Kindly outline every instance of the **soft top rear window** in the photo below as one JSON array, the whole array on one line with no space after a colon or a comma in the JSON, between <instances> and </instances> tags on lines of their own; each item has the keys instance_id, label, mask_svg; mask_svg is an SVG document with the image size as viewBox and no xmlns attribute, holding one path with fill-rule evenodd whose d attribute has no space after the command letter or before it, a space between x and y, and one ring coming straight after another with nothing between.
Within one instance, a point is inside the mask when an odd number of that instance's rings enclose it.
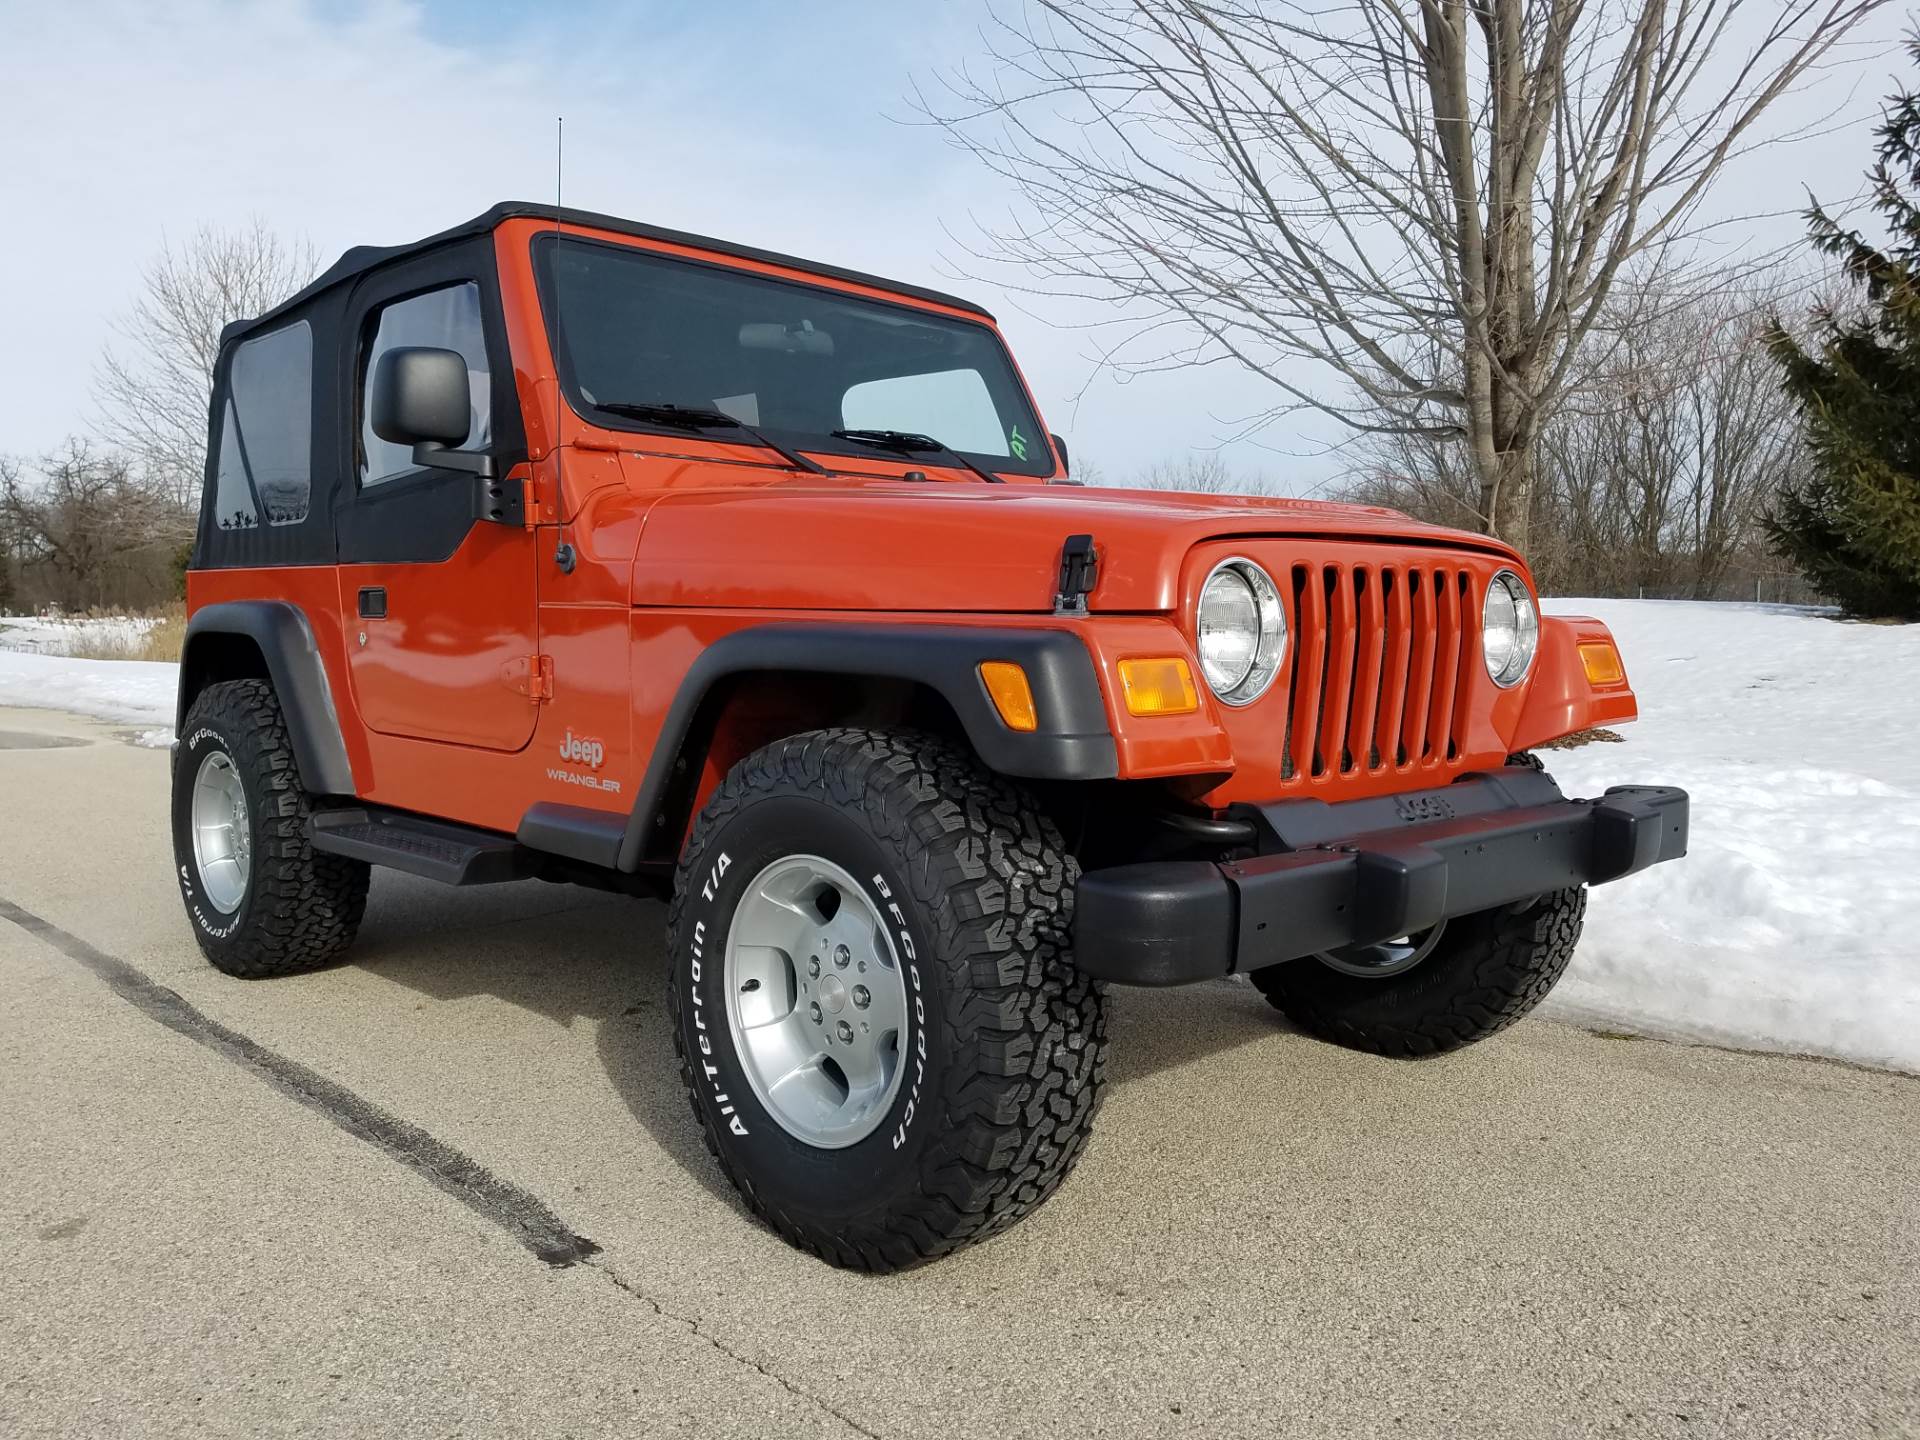
<instances>
[{"instance_id":1,"label":"soft top rear window","mask_svg":"<svg viewBox=\"0 0 1920 1440\"><path fill-rule=\"evenodd\" d=\"M581 413L614 429L658 429L602 407L666 405L724 412L793 447L817 452L874 456L878 451L832 434L843 429L895 430L928 436L996 472L1044 477L1054 468L1044 435L1001 341L989 326L927 310L603 242L542 235L535 244L543 297L568 398Z\"/></svg>"},{"instance_id":2,"label":"soft top rear window","mask_svg":"<svg viewBox=\"0 0 1920 1440\"><path fill-rule=\"evenodd\" d=\"M307 519L311 493L312 380L312 333L304 319L248 339L235 348L228 367L228 399L222 415L215 469L214 519L219 528L229 530L295 524Z\"/></svg>"}]
</instances>

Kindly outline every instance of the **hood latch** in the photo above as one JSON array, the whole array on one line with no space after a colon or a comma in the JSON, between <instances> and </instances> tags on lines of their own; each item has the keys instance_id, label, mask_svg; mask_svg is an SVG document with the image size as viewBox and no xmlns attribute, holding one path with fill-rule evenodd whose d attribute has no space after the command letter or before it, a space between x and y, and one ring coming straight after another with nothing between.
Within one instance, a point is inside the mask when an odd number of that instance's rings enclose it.
<instances>
[{"instance_id":1,"label":"hood latch","mask_svg":"<svg viewBox=\"0 0 1920 1440\"><path fill-rule=\"evenodd\" d=\"M1058 589L1054 606L1056 614L1085 615L1088 611L1087 598L1096 586L1098 573L1098 559L1093 537L1089 533L1067 536L1061 554Z\"/></svg>"}]
</instances>

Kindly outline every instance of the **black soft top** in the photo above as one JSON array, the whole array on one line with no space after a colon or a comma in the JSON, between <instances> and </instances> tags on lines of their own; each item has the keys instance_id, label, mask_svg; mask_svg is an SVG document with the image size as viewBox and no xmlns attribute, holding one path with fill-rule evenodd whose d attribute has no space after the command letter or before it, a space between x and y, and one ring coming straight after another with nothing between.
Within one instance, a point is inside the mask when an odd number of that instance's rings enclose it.
<instances>
[{"instance_id":1,"label":"black soft top","mask_svg":"<svg viewBox=\"0 0 1920 1440\"><path fill-rule=\"evenodd\" d=\"M531 217L656 240L808 272L876 288L994 318L982 306L945 293L860 272L722 240L636 222L594 212L521 201L503 201L467 221L413 242L387 246L354 246L305 288L257 317L230 323L222 332L223 345L335 286L346 284L372 268L451 242L489 233L506 219Z\"/></svg>"}]
</instances>

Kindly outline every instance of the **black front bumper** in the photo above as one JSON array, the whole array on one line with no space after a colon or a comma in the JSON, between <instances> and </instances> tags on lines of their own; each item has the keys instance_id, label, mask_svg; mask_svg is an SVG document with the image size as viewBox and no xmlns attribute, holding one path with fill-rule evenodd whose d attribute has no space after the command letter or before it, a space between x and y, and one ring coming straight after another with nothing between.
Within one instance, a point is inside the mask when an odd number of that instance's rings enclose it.
<instances>
[{"instance_id":1,"label":"black front bumper","mask_svg":"<svg viewBox=\"0 0 1920 1440\"><path fill-rule=\"evenodd\" d=\"M1337 804L1301 799L1243 809L1256 823L1260 855L1235 861L1181 860L1133 864L1088 872L1079 880L1074 930L1077 964L1090 975L1124 983L1161 986L1194 982L1344 947L1406 936L1439 922L1569 886L1604 883L1686 854L1689 802L1685 791L1668 787L1616 787L1594 800L1566 800L1548 775L1512 766L1436 789Z\"/></svg>"}]
</instances>

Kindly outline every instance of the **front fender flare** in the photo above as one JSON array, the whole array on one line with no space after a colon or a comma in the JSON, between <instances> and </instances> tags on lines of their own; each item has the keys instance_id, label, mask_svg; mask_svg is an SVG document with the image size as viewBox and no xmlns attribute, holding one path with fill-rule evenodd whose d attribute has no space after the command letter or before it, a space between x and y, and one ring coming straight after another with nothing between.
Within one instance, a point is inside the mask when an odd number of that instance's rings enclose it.
<instances>
[{"instance_id":1,"label":"front fender flare","mask_svg":"<svg viewBox=\"0 0 1920 1440\"><path fill-rule=\"evenodd\" d=\"M903 680L925 685L940 694L952 708L981 762L1001 774L1025 778L1080 781L1118 776L1118 755L1092 658L1083 640L1068 629L1006 626L779 623L737 630L709 646L689 669L670 707L629 816L624 818L573 806L543 803L531 808L518 829L522 844L632 873L639 867L682 751L704 702L717 684L728 677L755 672L800 673ZM1021 664L1032 688L1038 723L1032 732L1016 732L1002 722L979 674L979 665L993 659Z\"/></svg>"}]
</instances>

